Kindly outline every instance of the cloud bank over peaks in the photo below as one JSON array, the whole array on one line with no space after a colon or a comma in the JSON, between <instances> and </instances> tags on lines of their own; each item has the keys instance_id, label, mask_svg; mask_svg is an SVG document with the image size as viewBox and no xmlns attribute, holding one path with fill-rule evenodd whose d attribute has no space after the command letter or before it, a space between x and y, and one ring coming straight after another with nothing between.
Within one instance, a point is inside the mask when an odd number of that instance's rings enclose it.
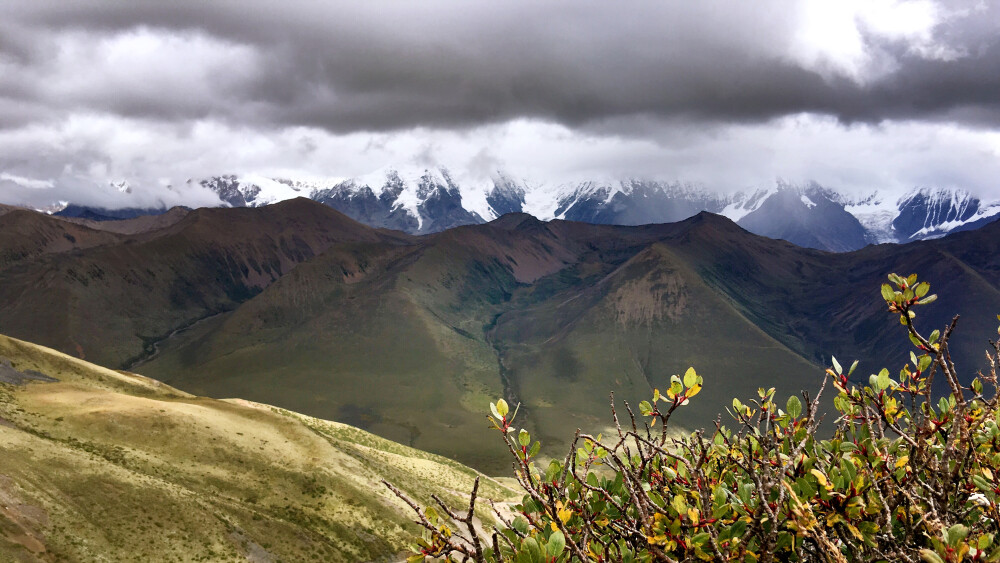
<instances>
[{"instance_id":1,"label":"cloud bank over peaks","mask_svg":"<svg viewBox=\"0 0 1000 563\"><path fill-rule=\"evenodd\" d=\"M218 2L204 3L11 2L0 25L0 175L0 201L17 204L57 198L97 203L108 199L108 184L127 179L141 203L208 197L186 180L230 172L282 176L352 177L388 166L436 162L475 175L500 167L542 179L635 175L699 183L724 192L783 177L859 189L930 185L996 193L1000 93L1000 4L903 0L618 3L526 2L469 4L448 2Z\"/></svg>"}]
</instances>

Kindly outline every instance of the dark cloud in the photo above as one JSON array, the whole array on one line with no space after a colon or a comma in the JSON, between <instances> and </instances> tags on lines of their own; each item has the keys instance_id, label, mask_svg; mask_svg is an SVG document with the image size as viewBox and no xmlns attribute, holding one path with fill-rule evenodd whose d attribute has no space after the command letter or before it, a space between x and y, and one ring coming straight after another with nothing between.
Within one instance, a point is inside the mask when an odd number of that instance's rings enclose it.
<instances>
[{"instance_id":1,"label":"dark cloud","mask_svg":"<svg viewBox=\"0 0 1000 563\"><path fill-rule=\"evenodd\" d=\"M722 191L769 183L777 176L864 191L873 188L908 189L916 185L962 187L1000 198L1000 4L942 0L785 0L672 2L604 2L306 1L86 1L15 0L4 4L0 33L0 201L42 206L62 199L101 205L200 204L212 199L188 179L230 173L330 179L365 174L382 167L437 163L482 179L498 167L554 185L575 178L637 175L699 183ZM135 189L124 196L113 185L124 179Z\"/></svg>"},{"instance_id":2,"label":"dark cloud","mask_svg":"<svg viewBox=\"0 0 1000 563\"><path fill-rule=\"evenodd\" d=\"M10 10L0 43L9 70L0 81L0 96L44 101L53 113L83 109L151 119L215 119L258 126L303 125L321 127L334 132L393 130L419 126L453 128L500 122L521 117L556 121L576 128L634 115L716 122L761 122L781 116L805 112L833 115L844 122L894 120L957 120L979 126L1000 124L1000 11L991 5L967 14L951 14L932 30L923 50L936 48L951 56L922 52L906 40L862 28L865 53L882 59L888 71L854 73L807 63L797 56L797 6L786 2L618 3L555 3L335 2L331 3L165 2L97 3L20 4ZM138 53L123 64L153 65L117 73L112 59L93 60L96 68L53 86L48 79L66 72L62 65L80 65L89 56L115 50L100 44L130 35L150 37L150 53Z\"/></svg>"}]
</instances>

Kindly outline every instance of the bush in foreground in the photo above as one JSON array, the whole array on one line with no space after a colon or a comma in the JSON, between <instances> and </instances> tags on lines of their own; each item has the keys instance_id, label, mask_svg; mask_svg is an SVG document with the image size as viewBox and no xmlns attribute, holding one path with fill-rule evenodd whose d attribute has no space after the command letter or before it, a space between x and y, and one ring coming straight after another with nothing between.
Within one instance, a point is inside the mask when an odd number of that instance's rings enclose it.
<instances>
[{"instance_id":1,"label":"bush in foreground","mask_svg":"<svg viewBox=\"0 0 1000 563\"><path fill-rule=\"evenodd\" d=\"M771 388L746 403L735 398L729 411L734 423L696 432L683 440L667 436L670 416L699 393L703 379L693 370L672 378L670 388L639 404L638 417L626 403L626 414L618 413L612 396L611 408L616 431L610 438L578 432L566 458L538 467L539 443L513 425L515 414L502 399L492 405L490 419L515 459L515 476L526 494L510 519L494 508L500 524L492 533L480 532L474 519L477 489L473 489L468 509L458 512L443 504L423 509L397 492L414 509L425 532L413 547L412 563L426 557L526 563L565 561L912 561L943 562L999 560L1000 437L996 368L1000 358L1000 343L990 342L989 369L964 386L947 348L958 317L949 326L926 335L916 330L914 308L933 302L928 283L892 274L881 290L889 311L898 317L915 349L896 378L884 369L859 386L851 377L858 362L845 371L834 358L816 398L792 396L780 404ZM835 389L836 428L831 439L818 438L820 397L829 383ZM937 399L931 392L934 379L943 377L951 393Z\"/></svg>"}]
</instances>

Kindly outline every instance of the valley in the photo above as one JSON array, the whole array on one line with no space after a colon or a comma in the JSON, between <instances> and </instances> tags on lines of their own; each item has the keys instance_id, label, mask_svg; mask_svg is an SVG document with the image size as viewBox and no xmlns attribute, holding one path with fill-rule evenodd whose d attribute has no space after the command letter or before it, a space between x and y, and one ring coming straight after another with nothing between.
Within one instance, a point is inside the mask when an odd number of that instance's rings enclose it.
<instances>
[{"instance_id":1,"label":"valley","mask_svg":"<svg viewBox=\"0 0 1000 563\"><path fill-rule=\"evenodd\" d=\"M726 217L704 213L676 223L640 226L595 225L509 214L491 222L420 236L367 227L324 205L302 198L260 208L205 209L188 212L173 222L108 232L29 211L0 215L0 230L46 234L12 239L10 259L0 272L0 333L37 342L109 367L130 368L195 395L246 399L356 426L395 441L446 456L492 474L503 474L510 464L502 452L483 448L491 439L483 418L485 405L501 396L522 404L524 425L543 441L545 455L559 455L577 428L598 432L608 424L609 394L633 404L692 365L706 378L702 395L673 419L679 429L708 426L733 398L752 396L759 387L776 387L781 394L817 389L830 356L861 361L861 379L885 366L896 370L906 362L906 348L884 313L875 289L888 271L919 271L944 297L919 321L942 327L956 312L962 315L952 352L963 365L980 366L984 341L1000 303L997 224L931 241L873 246L855 252L831 254L748 233Z\"/></svg>"}]
</instances>

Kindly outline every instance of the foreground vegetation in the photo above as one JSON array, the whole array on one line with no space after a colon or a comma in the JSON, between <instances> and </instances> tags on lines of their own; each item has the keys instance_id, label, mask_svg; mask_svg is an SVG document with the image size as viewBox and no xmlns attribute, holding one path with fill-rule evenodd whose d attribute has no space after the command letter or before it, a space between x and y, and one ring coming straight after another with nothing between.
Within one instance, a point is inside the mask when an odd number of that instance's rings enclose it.
<instances>
[{"instance_id":1,"label":"foreground vegetation","mask_svg":"<svg viewBox=\"0 0 1000 563\"><path fill-rule=\"evenodd\" d=\"M1000 486L1000 414L997 403L997 364L1000 360L1000 343L990 342L988 372L962 378L948 348L957 320L926 335L914 325L915 309L934 300L927 283L893 274L881 292L891 314L898 318L913 345L909 363L894 377L886 368L860 383L854 374L857 363L845 370L834 358L820 393L778 401L774 389L762 390L748 403L735 398L727 412L734 422L676 439L668 432L670 417L696 397L704 381L694 370L672 378L670 387L622 415L612 406L615 432L610 438L577 433L565 460L540 464L539 445L526 430L514 427L515 415L503 399L491 405L491 419L514 459L515 475L525 494L513 520L496 513L503 523L491 534L478 533L472 522L479 488L460 512L441 499L426 509L397 490L416 512L424 531L410 560L438 557L480 561L544 562L578 560L613 561L925 561L930 563L1000 560ZM827 387L833 387L835 413L823 415L820 399ZM823 416L837 417L832 438L823 439L818 431ZM934 380L947 384L948 396L933 393Z\"/></svg>"},{"instance_id":2,"label":"foreground vegetation","mask_svg":"<svg viewBox=\"0 0 1000 563\"><path fill-rule=\"evenodd\" d=\"M260 563L283 561L358 561L390 558L404 551L416 527L410 520L406 506L378 483L389 478L408 494L429 503L433 494L457 503L479 474L455 462L400 445L346 425L320 420L256 403L195 397L139 375L109 370L30 343L0 336L0 561L249 561ZM499 500L511 497L511 490L488 478L480 486L487 496ZM1 383L25 379L19 373L37 382Z\"/></svg>"}]
</instances>

